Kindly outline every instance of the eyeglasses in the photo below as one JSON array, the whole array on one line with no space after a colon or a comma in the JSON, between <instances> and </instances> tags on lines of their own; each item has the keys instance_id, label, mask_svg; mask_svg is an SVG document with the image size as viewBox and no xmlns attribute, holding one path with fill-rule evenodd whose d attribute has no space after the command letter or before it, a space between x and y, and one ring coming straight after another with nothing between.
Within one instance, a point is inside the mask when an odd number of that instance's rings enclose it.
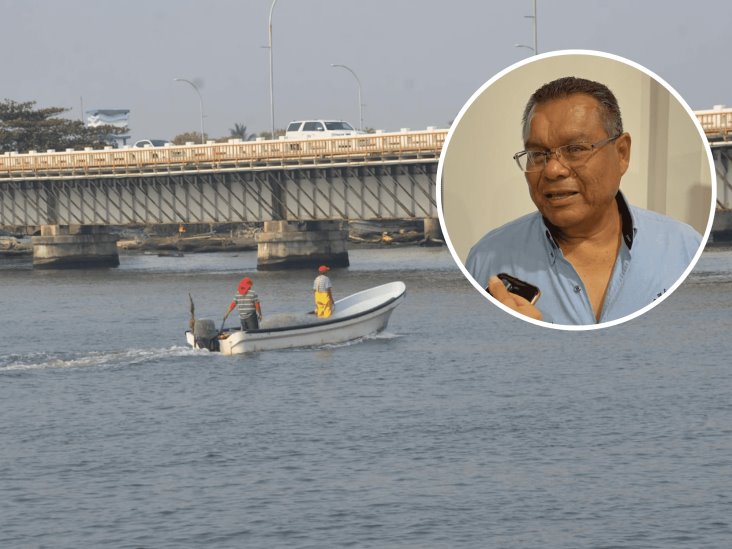
<instances>
[{"instance_id":1,"label":"eyeglasses","mask_svg":"<svg viewBox=\"0 0 732 549\"><path fill-rule=\"evenodd\" d=\"M552 156L556 156L557 160L566 168L575 168L584 165L592 155L594 151L619 138L621 134L617 135L593 144L583 143L574 143L548 150L526 150L516 153L513 157L521 170L529 173L542 171L546 166Z\"/></svg>"}]
</instances>

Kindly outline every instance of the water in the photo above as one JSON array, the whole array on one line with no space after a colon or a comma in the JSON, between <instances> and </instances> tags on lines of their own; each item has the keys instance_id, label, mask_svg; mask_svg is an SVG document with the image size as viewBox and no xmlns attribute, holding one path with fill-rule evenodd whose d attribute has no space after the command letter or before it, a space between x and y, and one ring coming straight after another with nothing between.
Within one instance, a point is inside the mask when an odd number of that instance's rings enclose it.
<instances>
[{"instance_id":1,"label":"water","mask_svg":"<svg viewBox=\"0 0 732 549\"><path fill-rule=\"evenodd\" d=\"M468 285L445 250L401 248L351 252L352 268L332 273L337 297L395 279L406 282L408 299L394 312L387 333L354 344L226 357L188 349L182 341L189 315L188 292L194 297L197 316L221 320L241 275L252 274L266 314L310 309L312 272L255 273L255 253L198 255L179 258L123 255L121 268L107 271L45 272L31 270L26 262L2 262L0 274L0 547L241 548L399 547L606 548L732 547L732 375L729 367L732 294L732 250L706 251L689 280L660 306L627 324L595 332L562 332L534 327L495 310Z\"/></svg>"}]
</instances>

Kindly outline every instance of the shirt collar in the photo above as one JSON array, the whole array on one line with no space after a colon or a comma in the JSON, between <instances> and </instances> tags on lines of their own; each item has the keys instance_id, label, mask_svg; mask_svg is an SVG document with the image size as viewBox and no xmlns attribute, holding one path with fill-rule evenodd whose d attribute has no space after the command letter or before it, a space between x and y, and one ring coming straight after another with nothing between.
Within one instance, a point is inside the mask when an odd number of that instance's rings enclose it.
<instances>
[{"instance_id":1,"label":"shirt collar","mask_svg":"<svg viewBox=\"0 0 732 549\"><path fill-rule=\"evenodd\" d=\"M637 228L633 214L625 198L619 190L616 196L616 200L621 218L621 228L623 240L629 251L632 248L633 242L638 229ZM550 232L546 219L542 217L541 228L544 236L543 240L546 251L550 259L552 265L556 260L557 255L561 253L561 249Z\"/></svg>"},{"instance_id":2,"label":"shirt collar","mask_svg":"<svg viewBox=\"0 0 732 549\"><path fill-rule=\"evenodd\" d=\"M616 199L621 217L622 225L622 232L623 240L629 250L632 248L633 243L637 230L637 226L631 210L626 200L620 191L617 192Z\"/></svg>"}]
</instances>

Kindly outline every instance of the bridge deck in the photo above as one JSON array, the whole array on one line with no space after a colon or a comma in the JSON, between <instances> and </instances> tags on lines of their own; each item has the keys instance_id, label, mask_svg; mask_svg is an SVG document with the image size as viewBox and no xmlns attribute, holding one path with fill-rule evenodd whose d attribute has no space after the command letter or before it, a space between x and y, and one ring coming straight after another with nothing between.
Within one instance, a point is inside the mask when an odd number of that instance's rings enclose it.
<instances>
[{"instance_id":1,"label":"bridge deck","mask_svg":"<svg viewBox=\"0 0 732 549\"><path fill-rule=\"evenodd\" d=\"M696 111L695 113L703 129L708 140L711 142L720 140L727 141L732 134L732 109L715 109L711 110Z\"/></svg>"},{"instance_id":2,"label":"bridge deck","mask_svg":"<svg viewBox=\"0 0 732 549\"><path fill-rule=\"evenodd\" d=\"M270 140L247 142L232 140L227 143L213 143L198 145L114 149L55 152L31 152L26 154L6 153L0 156L0 180L65 179L120 177L149 174L219 172L230 170L267 170L277 167L298 167L328 165L348 165L372 163L405 163L438 158L448 130L427 130L424 131L370 134L339 138L297 140Z\"/></svg>"},{"instance_id":3,"label":"bridge deck","mask_svg":"<svg viewBox=\"0 0 732 549\"><path fill-rule=\"evenodd\" d=\"M196 145L15 154L0 154L0 225L119 225L135 223L215 222L238 221L361 219L436 217L436 167L448 130L429 129L424 131L370 134L342 138L215 143ZM720 206L729 207L732 190L732 138L732 109L697 112L701 125L712 145L717 170Z\"/></svg>"},{"instance_id":4,"label":"bridge deck","mask_svg":"<svg viewBox=\"0 0 732 549\"><path fill-rule=\"evenodd\" d=\"M404 163L410 159L438 158L447 135L446 129L429 129L424 131L371 134L339 138L299 140L261 140L250 142L231 140L227 143L209 143L205 145L194 145L96 150L31 152L23 154L10 152L0 155L0 179L53 179L95 177L108 177L166 173L187 173L250 169L266 170L275 167L339 164L350 165L357 163L382 162ZM727 141L732 134L732 108L695 111L701 126L710 141Z\"/></svg>"},{"instance_id":5,"label":"bridge deck","mask_svg":"<svg viewBox=\"0 0 732 549\"><path fill-rule=\"evenodd\" d=\"M241 221L418 218L436 218L436 166L448 130L372 134L341 138L217 143L196 145L0 155L0 225L30 226L45 225L120 225L140 223L196 223Z\"/></svg>"}]
</instances>

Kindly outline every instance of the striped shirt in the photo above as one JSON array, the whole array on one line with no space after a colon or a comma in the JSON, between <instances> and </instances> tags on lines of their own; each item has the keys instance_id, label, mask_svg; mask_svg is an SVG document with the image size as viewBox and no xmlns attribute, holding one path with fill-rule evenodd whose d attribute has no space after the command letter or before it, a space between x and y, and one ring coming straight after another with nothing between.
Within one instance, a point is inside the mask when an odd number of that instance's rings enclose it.
<instances>
[{"instance_id":1,"label":"striped shirt","mask_svg":"<svg viewBox=\"0 0 732 549\"><path fill-rule=\"evenodd\" d=\"M250 289L245 296L243 296L237 292L234 299L236 301L240 319L248 318L256 313L256 305L260 303L256 292Z\"/></svg>"},{"instance_id":2,"label":"striped shirt","mask_svg":"<svg viewBox=\"0 0 732 549\"><path fill-rule=\"evenodd\" d=\"M314 291L323 292L327 291L328 289L332 288L331 282L329 278L325 275L318 275L314 281L313 288Z\"/></svg>"}]
</instances>

